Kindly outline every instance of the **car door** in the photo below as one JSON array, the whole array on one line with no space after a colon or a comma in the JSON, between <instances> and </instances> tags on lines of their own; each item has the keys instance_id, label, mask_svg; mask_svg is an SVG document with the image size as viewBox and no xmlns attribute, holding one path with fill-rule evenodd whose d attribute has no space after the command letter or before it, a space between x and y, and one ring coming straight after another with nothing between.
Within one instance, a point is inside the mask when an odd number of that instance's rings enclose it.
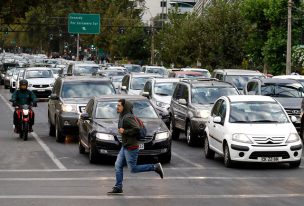
<instances>
[{"instance_id":1,"label":"car door","mask_svg":"<svg viewBox=\"0 0 304 206\"><path fill-rule=\"evenodd\" d=\"M54 99L50 98L48 104L48 108L49 112L48 110L49 119L53 125L55 125L55 121L56 111L57 113L56 109L56 105L59 104L57 99ZM58 98L60 93L61 82L60 80L56 80L51 94L52 96L52 94L57 96Z\"/></svg>"},{"instance_id":2,"label":"car door","mask_svg":"<svg viewBox=\"0 0 304 206\"><path fill-rule=\"evenodd\" d=\"M181 85L180 91L181 93L181 95L179 99L185 99L186 101L186 105L179 103L178 102L176 106L175 117L176 120L175 125L176 127L182 130L185 130L186 121L188 108L189 98L189 90L187 86L188 85Z\"/></svg>"},{"instance_id":3,"label":"car door","mask_svg":"<svg viewBox=\"0 0 304 206\"><path fill-rule=\"evenodd\" d=\"M93 111L94 105L94 101L95 100L91 99L86 106L86 112L88 115L90 119L91 120L81 120L81 127L79 127L79 133L81 133L81 137L83 142L87 145L89 145L89 135L92 130L93 120L93 115L94 117Z\"/></svg>"},{"instance_id":4,"label":"car door","mask_svg":"<svg viewBox=\"0 0 304 206\"><path fill-rule=\"evenodd\" d=\"M224 99L219 99L215 104L211 112L211 115L210 122L208 122L209 126L208 127L209 131L210 143L209 143L211 148L221 154L223 153L222 146L223 140L225 133L225 126L224 124L226 116L227 108L227 104ZM216 117L219 116L221 117L221 121L220 123L216 123L213 121L214 117Z\"/></svg>"}]
</instances>

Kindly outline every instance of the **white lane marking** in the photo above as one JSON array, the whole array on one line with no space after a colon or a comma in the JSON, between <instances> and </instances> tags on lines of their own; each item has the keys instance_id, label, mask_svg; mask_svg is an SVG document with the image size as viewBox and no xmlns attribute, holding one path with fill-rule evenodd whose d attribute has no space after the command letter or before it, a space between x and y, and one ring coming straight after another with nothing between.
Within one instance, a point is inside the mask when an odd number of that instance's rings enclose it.
<instances>
[{"instance_id":1,"label":"white lane marking","mask_svg":"<svg viewBox=\"0 0 304 206\"><path fill-rule=\"evenodd\" d=\"M180 159L186 162L187 162L187 163L199 168L203 168L205 167L201 165L193 162L190 160L181 156L178 154L174 152L171 152L171 154Z\"/></svg>"},{"instance_id":2,"label":"white lane marking","mask_svg":"<svg viewBox=\"0 0 304 206\"><path fill-rule=\"evenodd\" d=\"M281 177L283 176L277 177L253 177L255 176L249 177L236 177L208 176L192 176L188 177L182 176L175 176L167 177L165 176L163 180L279 180L283 179L286 180L296 180L299 178L297 177ZM63 177L55 178L57 177L51 178L21 178L23 177L11 178L6 177L4 178L0 178L0 181L6 182L7 181L98 181L115 180L115 175L108 177L73 177L67 178ZM134 177L128 176L130 177L124 177L124 179L131 180L162 180L158 177Z\"/></svg>"},{"instance_id":3,"label":"white lane marking","mask_svg":"<svg viewBox=\"0 0 304 206\"><path fill-rule=\"evenodd\" d=\"M59 160L49 148L41 139L34 131L33 133L31 133L32 135L40 145L50 158L56 165L59 169L64 170L68 169L59 161ZM9 108L13 113L14 111L14 110L8 101L0 94L1 99L4 101L4 102Z\"/></svg>"},{"instance_id":4,"label":"white lane marking","mask_svg":"<svg viewBox=\"0 0 304 206\"><path fill-rule=\"evenodd\" d=\"M226 194L220 195L141 195L137 196L131 195L118 195L88 196L77 196L71 195L73 196L51 195L2 195L1 194L0 199L75 199L75 200L79 199L102 200L108 200L131 199L240 199L263 198L285 198L300 197L304 197L304 193L292 193L288 194L255 194L247 195L241 194L229 195L231 194L224 195Z\"/></svg>"}]
</instances>

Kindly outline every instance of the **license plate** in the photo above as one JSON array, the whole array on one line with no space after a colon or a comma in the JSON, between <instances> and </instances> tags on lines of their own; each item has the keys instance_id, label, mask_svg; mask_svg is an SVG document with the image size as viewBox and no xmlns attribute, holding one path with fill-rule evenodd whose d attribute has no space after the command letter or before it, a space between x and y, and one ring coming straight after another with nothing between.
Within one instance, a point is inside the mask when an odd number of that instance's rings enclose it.
<instances>
[{"instance_id":1,"label":"license plate","mask_svg":"<svg viewBox=\"0 0 304 206\"><path fill-rule=\"evenodd\" d=\"M40 89L36 91L40 92L44 92L46 90L42 89Z\"/></svg>"},{"instance_id":2,"label":"license plate","mask_svg":"<svg viewBox=\"0 0 304 206\"><path fill-rule=\"evenodd\" d=\"M144 144L139 144L139 150L143 150L144 148Z\"/></svg>"},{"instance_id":3,"label":"license plate","mask_svg":"<svg viewBox=\"0 0 304 206\"><path fill-rule=\"evenodd\" d=\"M261 157L259 158L261 162L278 162L280 159L280 157Z\"/></svg>"}]
</instances>

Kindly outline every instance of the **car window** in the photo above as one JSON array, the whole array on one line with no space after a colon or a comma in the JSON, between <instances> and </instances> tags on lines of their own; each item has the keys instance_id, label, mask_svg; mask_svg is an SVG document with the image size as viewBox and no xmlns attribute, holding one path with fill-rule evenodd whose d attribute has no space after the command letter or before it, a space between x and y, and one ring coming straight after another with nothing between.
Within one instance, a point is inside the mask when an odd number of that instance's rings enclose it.
<instances>
[{"instance_id":1,"label":"car window","mask_svg":"<svg viewBox=\"0 0 304 206\"><path fill-rule=\"evenodd\" d=\"M143 89L146 82L150 77L133 77L131 81L131 86L130 88L134 90L141 90Z\"/></svg>"},{"instance_id":2,"label":"car window","mask_svg":"<svg viewBox=\"0 0 304 206\"><path fill-rule=\"evenodd\" d=\"M258 94L258 90L259 86L258 88L258 82L254 81L253 82L249 82L247 85L247 90L248 94L254 94L254 95Z\"/></svg>"},{"instance_id":3,"label":"car window","mask_svg":"<svg viewBox=\"0 0 304 206\"><path fill-rule=\"evenodd\" d=\"M255 77L261 77L261 75L227 75L225 81L229 82L235 85L238 89L243 90L247 82L251 79Z\"/></svg>"},{"instance_id":4,"label":"car window","mask_svg":"<svg viewBox=\"0 0 304 206\"><path fill-rule=\"evenodd\" d=\"M38 78L53 78L53 74L51 70L28 70L27 72L26 70L25 79Z\"/></svg>"},{"instance_id":5,"label":"car window","mask_svg":"<svg viewBox=\"0 0 304 206\"><path fill-rule=\"evenodd\" d=\"M301 84L295 84L291 83L285 84L269 84L265 83L265 84L261 86L261 94L263 95L275 97L287 97L298 98L302 98L304 95L304 94L300 88L302 88Z\"/></svg>"},{"instance_id":6,"label":"car window","mask_svg":"<svg viewBox=\"0 0 304 206\"><path fill-rule=\"evenodd\" d=\"M103 102L98 102L96 109L95 117L99 119L118 119L119 115L116 110L117 102L118 101L107 101ZM144 100L134 100L132 101L128 100L133 103L133 114L140 118L158 118L158 117L154 109L149 101Z\"/></svg>"},{"instance_id":7,"label":"car window","mask_svg":"<svg viewBox=\"0 0 304 206\"><path fill-rule=\"evenodd\" d=\"M238 95L238 93L236 89L232 87L218 87L212 86L214 87L192 87L192 92L191 97L192 99L192 103L201 104L213 104L219 97L223 96L234 95Z\"/></svg>"},{"instance_id":8,"label":"car window","mask_svg":"<svg viewBox=\"0 0 304 206\"><path fill-rule=\"evenodd\" d=\"M86 106L85 110L91 118L92 116L93 118L92 114L93 116L93 111L94 101L95 100L91 99ZM82 112L84 112L83 110Z\"/></svg>"},{"instance_id":9,"label":"car window","mask_svg":"<svg viewBox=\"0 0 304 206\"><path fill-rule=\"evenodd\" d=\"M73 83L65 83L62 88L61 97L64 98L82 98L98 96L110 94L115 94L115 90L110 82L75 82Z\"/></svg>"},{"instance_id":10,"label":"car window","mask_svg":"<svg viewBox=\"0 0 304 206\"><path fill-rule=\"evenodd\" d=\"M129 86L129 75L127 75L123 77L122 82L122 86L126 86L128 90Z\"/></svg>"},{"instance_id":11,"label":"car window","mask_svg":"<svg viewBox=\"0 0 304 206\"><path fill-rule=\"evenodd\" d=\"M177 84L177 82L158 82L160 83L155 83L154 86L154 92L156 95L167 96L172 96L175 88Z\"/></svg>"},{"instance_id":12,"label":"car window","mask_svg":"<svg viewBox=\"0 0 304 206\"><path fill-rule=\"evenodd\" d=\"M212 109L211 114L212 117L219 116L220 107L223 101L222 99L221 99L217 101L214 105Z\"/></svg>"},{"instance_id":13,"label":"car window","mask_svg":"<svg viewBox=\"0 0 304 206\"><path fill-rule=\"evenodd\" d=\"M279 104L275 102L233 102L230 106L230 111L229 122L234 123L285 123L289 122L288 118Z\"/></svg>"},{"instance_id":14,"label":"car window","mask_svg":"<svg viewBox=\"0 0 304 206\"><path fill-rule=\"evenodd\" d=\"M182 98L186 100L186 102L189 102L189 90L187 86L185 85L183 85L183 93Z\"/></svg>"},{"instance_id":15,"label":"car window","mask_svg":"<svg viewBox=\"0 0 304 206\"><path fill-rule=\"evenodd\" d=\"M97 73L97 72L99 68L98 66L86 66L80 65L82 66L75 66L75 68L73 72L76 75L86 75L86 74L90 75L96 73Z\"/></svg>"},{"instance_id":16,"label":"car window","mask_svg":"<svg viewBox=\"0 0 304 206\"><path fill-rule=\"evenodd\" d=\"M219 116L221 117L221 123L223 124L225 120L227 108L226 109L227 105L226 103L223 99L222 103L219 108L218 115Z\"/></svg>"}]
</instances>

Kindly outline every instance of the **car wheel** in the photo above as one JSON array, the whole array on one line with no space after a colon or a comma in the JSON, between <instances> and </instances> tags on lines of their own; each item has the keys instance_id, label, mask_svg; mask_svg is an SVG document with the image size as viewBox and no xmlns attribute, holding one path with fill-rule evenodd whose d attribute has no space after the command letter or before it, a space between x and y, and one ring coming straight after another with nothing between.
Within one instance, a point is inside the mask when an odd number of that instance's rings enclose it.
<instances>
[{"instance_id":1,"label":"car wheel","mask_svg":"<svg viewBox=\"0 0 304 206\"><path fill-rule=\"evenodd\" d=\"M204 143L204 153L206 158L209 159L214 159L215 153L214 151L210 149L208 137L206 136L204 140L205 140Z\"/></svg>"},{"instance_id":2,"label":"car wheel","mask_svg":"<svg viewBox=\"0 0 304 206\"><path fill-rule=\"evenodd\" d=\"M49 129L49 135L51 136L55 136L56 135L56 131L54 130L56 130L55 126L51 123L50 117L48 115Z\"/></svg>"},{"instance_id":3,"label":"car wheel","mask_svg":"<svg viewBox=\"0 0 304 206\"><path fill-rule=\"evenodd\" d=\"M291 162L289 164L289 168L298 168L301 164L301 160L297 161Z\"/></svg>"},{"instance_id":4,"label":"car wheel","mask_svg":"<svg viewBox=\"0 0 304 206\"><path fill-rule=\"evenodd\" d=\"M59 129L59 124L57 121L55 124L55 131L56 141L59 142L63 142L65 138L66 137L61 134L61 132L60 127Z\"/></svg>"},{"instance_id":5,"label":"car wheel","mask_svg":"<svg viewBox=\"0 0 304 206\"><path fill-rule=\"evenodd\" d=\"M98 157L98 155L96 149L92 147L92 144L89 151L89 160L91 164L93 164L97 163Z\"/></svg>"},{"instance_id":6,"label":"car wheel","mask_svg":"<svg viewBox=\"0 0 304 206\"><path fill-rule=\"evenodd\" d=\"M85 152L85 148L82 144L80 140L79 141L79 152L80 154L84 154Z\"/></svg>"},{"instance_id":7,"label":"car wheel","mask_svg":"<svg viewBox=\"0 0 304 206\"><path fill-rule=\"evenodd\" d=\"M189 146L193 146L196 145L197 139L197 137L196 137L192 134L191 129L192 128L190 122L187 123L186 134L187 143Z\"/></svg>"},{"instance_id":8,"label":"car wheel","mask_svg":"<svg viewBox=\"0 0 304 206\"><path fill-rule=\"evenodd\" d=\"M172 139L174 140L178 140L179 139L180 131L176 128L175 128L173 119L172 118L170 125L170 130L172 135Z\"/></svg>"},{"instance_id":9,"label":"car wheel","mask_svg":"<svg viewBox=\"0 0 304 206\"><path fill-rule=\"evenodd\" d=\"M3 86L6 88L4 89L9 89L9 86L7 85Z\"/></svg>"},{"instance_id":10,"label":"car wheel","mask_svg":"<svg viewBox=\"0 0 304 206\"><path fill-rule=\"evenodd\" d=\"M224 164L227 168L231 168L233 165L233 161L231 160L229 148L227 142L224 147Z\"/></svg>"},{"instance_id":11,"label":"car wheel","mask_svg":"<svg viewBox=\"0 0 304 206\"><path fill-rule=\"evenodd\" d=\"M159 156L158 158L159 162L164 163L169 163L171 160L171 149L170 151L166 153Z\"/></svg>"}]
</instances>

